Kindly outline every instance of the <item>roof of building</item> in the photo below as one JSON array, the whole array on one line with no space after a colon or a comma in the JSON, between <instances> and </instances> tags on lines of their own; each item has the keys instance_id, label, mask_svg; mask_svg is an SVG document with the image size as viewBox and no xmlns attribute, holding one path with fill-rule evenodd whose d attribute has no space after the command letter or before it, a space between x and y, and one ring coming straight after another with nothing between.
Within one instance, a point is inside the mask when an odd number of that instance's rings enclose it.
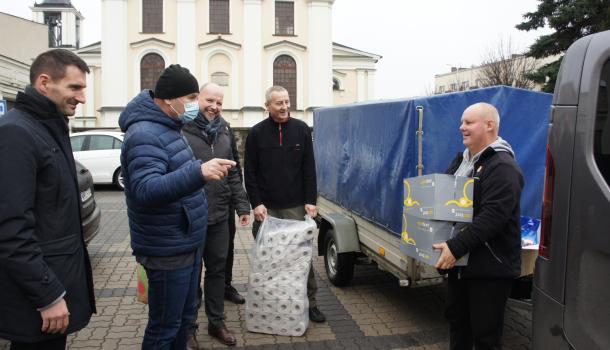
<instances>
[{"instance_id":1,"label":"roof of building","mask_svg":"<svg viewBox=\"0 0 610 350\"><path fill-rule=\"evenodd\" d=\"M34 4L34 7L73 7L70 0L44 0L40 3L38 3Z\"/></svg>"}]
</instances>

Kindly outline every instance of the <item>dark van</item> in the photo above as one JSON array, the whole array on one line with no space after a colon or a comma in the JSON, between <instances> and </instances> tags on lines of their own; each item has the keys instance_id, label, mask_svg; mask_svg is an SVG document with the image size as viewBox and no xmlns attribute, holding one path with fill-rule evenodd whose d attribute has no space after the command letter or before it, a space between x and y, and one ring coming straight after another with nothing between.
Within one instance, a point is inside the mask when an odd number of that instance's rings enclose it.
<instances>
[{"instance_id":1,"label":"dark van","mask_svg":"<svg viewBox=\"0 0 610 350\"><path fill-rule=\"evenodd\" d=\"M610 349L610 120L609 116L610 82L610 30L581 38L570 46L563 59L556 85L551 110L547 155L547 164L540 247L535 269L533 293L533 349Z\"/></svg>"}]
</instances>

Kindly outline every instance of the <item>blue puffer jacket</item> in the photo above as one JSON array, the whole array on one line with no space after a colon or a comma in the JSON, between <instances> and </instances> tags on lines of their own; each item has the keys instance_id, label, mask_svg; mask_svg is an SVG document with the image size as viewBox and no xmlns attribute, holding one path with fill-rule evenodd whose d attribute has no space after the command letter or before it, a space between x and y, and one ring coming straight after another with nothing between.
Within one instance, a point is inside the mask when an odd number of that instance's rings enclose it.
<instances>
[{"instance_id":1,"label":"blue puffer jacket","mask_svg":"<svg viewBox=\"0 0 610 350\"><path fill-rule=\"evenodd\" d=\"M195 159L193 153L180 132L183 123L172 119L155 104L150 90L144 90L131 101L120 115L119 122L121 130L125 132L121 155L121 164L124 178L125 190L131 236L131 245L135 255L152 256L173 256L194 251L201 246L205 236L207 225L207 203L203 189L205 182L201 170L201 161Z\"/></svg>"}]
</instances>

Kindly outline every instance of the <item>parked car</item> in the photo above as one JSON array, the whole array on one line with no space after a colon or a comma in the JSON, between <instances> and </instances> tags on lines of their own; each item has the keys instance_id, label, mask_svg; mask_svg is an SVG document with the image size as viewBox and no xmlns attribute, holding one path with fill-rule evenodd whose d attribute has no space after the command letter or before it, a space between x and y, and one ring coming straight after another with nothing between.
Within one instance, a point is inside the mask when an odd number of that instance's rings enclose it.
<instances>
[{"instance_id":1,"label":"parked car","mask_svg":"<svg viewBox=\"0 0 610 350\"><path fill-rule=\"evenodd\" d=\"M533 322L532 349L578 349L595 350L610 349L610 299L608 295L610 288L610 115L610 30L581 38L570 46L563 58L556 82L549 124L546 176L539 255L536 261L533 291Z\"/></svg>"},{"instance_id":2,"label":"parked car","mask_svg":"<svg viewBox=\"0 0 610 350\"><path fill-rule=\"evenodd\" d=\"M81 200L81 215L84 239L87 244L98 234L100 224L101 212L95 201L92 177L88 169L79 162L75 160L77 178Z\"/></svg>"},{"instance_id":3,"label":"parked car","mask_svg":"<svg viewBox=\"0 0 610 350\"><path fill-rule=\"evenodd\" d=\"M124 189L120 160L121 147L124 133L116 131L111 131L93 130L89 131L70 134L70 137L75 159L81 162L90 171L94 184L113 184L122 190Z\"/></svg>"}]
</instances>

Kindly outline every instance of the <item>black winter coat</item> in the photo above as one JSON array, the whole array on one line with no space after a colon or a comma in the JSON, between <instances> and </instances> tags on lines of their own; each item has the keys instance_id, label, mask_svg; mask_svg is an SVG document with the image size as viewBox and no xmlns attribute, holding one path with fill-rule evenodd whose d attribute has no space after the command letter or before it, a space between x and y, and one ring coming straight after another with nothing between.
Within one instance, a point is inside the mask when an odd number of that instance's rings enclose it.
<instances>
[{"instance_id":1,"label":"black winter coat","mask_svg":"<svg viewBox=\"0 0 610 350\"><path fill-rule=\"evenodd\" d=\"M289 118L287 122L279 124L270 117L253 126L247 138L244 163L246 189L253 209L262 203L269 209L285 209L310 204L315 205L317 198L316 170L311 131L308 125L300 120Z\"/></svg>"},{"instance_id":2,"label":"black winter coat","mask_svg":"<svg viewBox=\"0 0 610 350\"><path fill-rule=\"evenodd\" d=\"M56 300L65 292L64 298L70 313L68 333L78 331L87 325L95 308L91 267L86 247L83 238L80 211L80 197L71 147L68 135L67 118L59 113L55 104L29 86L24 93L18 93L15 107L0 119L0 301L0 337L21 342L34 342L53 338L59 336L41 332L42 320L38 309L47 306Z\"/></svg>"},{"instance_id":3,"label":"black winter coat","mask_svg":"<svg viewBox=\"0 0 610 350\"><path fill-rule=\"evenodd\" d=\"M474 166L473 212L473 221L453 238L447 241L448 246L455 257L459 258L470 252L467 266L454 268L451 273L460 273L462 278L514 278L519 276L521 263L520 197L524 182L522 173L514 158L508 152L497 152L492 148L487 148ZM446 173L453 174L459 167L463 157L461 152L453 161Z\"/></svg>"},{"instance_id":4,"label":"black winter coat","mask_svg":"<svg viewBox=\"0 0 610 350\"><path fill-rule=\"evenodd\" d=\"M231 203L239 215L246 215L250 213L250 208L247 196L243 186L239 167L232 167L229 171L229 175L220 180L206 182L205 187L206 196L208 201L208 224L215 224L227 220L230 214L229 210ZM233 152L234 136L229 127L229 124L221 117L218 133L214 140L210 140L202 131L195 121L188 123L183 127L182 131L188 142L196 158L200 160L204 163L214 158L218 158L234 160ZM201 114L196 118L204 118Z\"/></svg>"}]
</instances>

